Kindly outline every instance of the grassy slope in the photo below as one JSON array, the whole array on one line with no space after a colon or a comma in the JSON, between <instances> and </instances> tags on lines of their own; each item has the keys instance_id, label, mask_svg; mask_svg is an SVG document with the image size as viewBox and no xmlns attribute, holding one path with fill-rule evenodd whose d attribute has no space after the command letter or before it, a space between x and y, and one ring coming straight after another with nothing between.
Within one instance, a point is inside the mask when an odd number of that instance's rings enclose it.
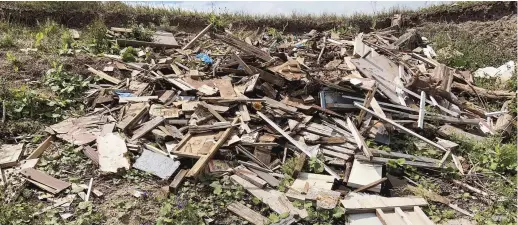
<instances>
[{"instance_id":1,"label":"grassy slope","mask_svg":"<svg viewBox=\"0 0 518 225\"><path fill-rule=\"evenodd\" d=\"M329 14L320 15L302 14L297 13L288 16L280 15L271 16L249 15L242 13L223 13L216 16L226 23L233 23L234 26L255 29L264 25L289 32L305 32L312 29L325 30L341 28L348 29L358 29L362 31L370 31L374 28L382 28L390 26L390 20L393 14L398 13L404 14L408 25L413 27L426 21L435 22L443 21L454 22L461 22L471 20L482 21L492 19L497 19L503 16L516 13L516 5L511 2L460 2L455 5L439 5L415 11L397 8L374 15L359 14L348 16ZM12 21L16 21L33 24L46 18L71 26L84 26L88 24L94 19L100 17L104 18L108 26L122 26L133 22L146 24L153 23L157 25L162 24L178 25L183 29L200 29L209 21L214 19L215 15L208 13L185 11L177 9L153 8L146 6L131 6L118 2L1 2L0 7L4 12L3 16L8 18ZM26 17L27 13L35 16ZM468 9L469 13L465 14Z\"/></svg>"}]
</instances>

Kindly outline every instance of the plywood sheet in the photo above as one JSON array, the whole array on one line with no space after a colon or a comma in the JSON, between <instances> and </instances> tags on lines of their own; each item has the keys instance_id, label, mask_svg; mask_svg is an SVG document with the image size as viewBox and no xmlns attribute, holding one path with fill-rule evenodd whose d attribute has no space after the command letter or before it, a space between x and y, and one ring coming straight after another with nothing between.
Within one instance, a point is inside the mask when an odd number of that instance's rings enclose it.
<instances>
[{"instance_id":1,"label":"plywood sheet","mask_svg":"<svg viewBox=\"0 0 518 225\"><path fill-rule=\"evenodd\" d=\"M382 178L382 165L378 164L373 164L371 163L354 160L353 165L350 176L348 181L347 186L354 188L358 188L378 180ZM381 184L367 190L374 192L380 192L381 188Z\"/></svg>"},{"instance_id":2,"label":"plywood sheet","mask_svg":"<svg viewBox=\"0 0 518 225\"><path fill-rule=\"evenodd\" d=\"M23 143L18 143L20 144L5 144L0 146L0 168L4 168L13 166L17 164L18 159L19 159L23 149Z\"/></svg>"}]
</instances>

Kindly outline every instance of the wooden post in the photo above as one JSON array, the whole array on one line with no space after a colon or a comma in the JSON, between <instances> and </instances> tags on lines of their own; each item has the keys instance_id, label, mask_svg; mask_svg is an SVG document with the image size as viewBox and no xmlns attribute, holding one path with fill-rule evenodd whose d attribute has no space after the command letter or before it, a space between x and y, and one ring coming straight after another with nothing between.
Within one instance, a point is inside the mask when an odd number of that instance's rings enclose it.
<instances>
[{"instance_id":1,"label":"wooden post","mask_svg":"<svg viewBox=\"0 0 518 225\"><path fill-rule=\"evenodd\" d=\"M199 33L188 43L183 47L182 46L182 50L188 49L191 45L201 37L207 33L213 25L212 23L210 24L206 27Z\"/></svg>"},{"instance_id":2,"label":"wooden post","mask_svg":"<svg viewBox=\"0 0 518 225\"><path fill-rule=\"evenodd\" d=\"M374 88L368 92L368 93L365 99L363 107L368 108L370 107L370 104L377 90L377 84L375 84ZM358 117L358 126L361 126L361 123L366 113L364 110L360 110L360 113Z\"/></svg>"}]
</instances>

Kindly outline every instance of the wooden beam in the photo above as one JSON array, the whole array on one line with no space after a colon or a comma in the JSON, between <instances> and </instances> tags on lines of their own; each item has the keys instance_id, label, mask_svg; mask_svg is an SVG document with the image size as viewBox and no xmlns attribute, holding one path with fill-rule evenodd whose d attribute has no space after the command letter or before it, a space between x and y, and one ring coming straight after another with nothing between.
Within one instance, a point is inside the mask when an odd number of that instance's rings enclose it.
<instances>
[{"instance_id":1,"label":"wooden beam","mask_svg":"<svg viewBox=\"0 0 518 225\"><path fill-rule=\"evenodd\" d=\"M360 103L355 102L354 105L359 108L362 109L363 109L379 119L389 123L398 128L418 138L435 147L441 150L446 152L447 150L438 144L420 135L401 125L391 120L392 119L385 118L366 108L359 104Z\"/></svg>"},{"instance_id":2,"label":"wooden beam","mask_svg":"<svg viewBox=\"0 0 518 225\"><path fill-rule=\"evenodd\" d=\"M373 156L371 152L368 148L363 138L360 133L357 129L356 127L350 119L351 118L347 118L347 122L349 129L351 132L359 149L360 149L369 160L372 159Z\"/></svg>"},{"instance_id":3,"label":"wooden beam","mask_svg":"<svg viewBox=\"0 0 518 225\"><path fill-rule=\"evenodd\" d=\"M423 129L424 125L425 107L426 99L426 95L424 91L421 91L420 100L419 116L418 123L418 127L421 129Z\"/></svg>"},{"instance_id":4,"label":"wooden beam","mask_svg":"<svg viewBox=\"0 0 518 225\"><path fill-rule=\"evenodd\" d=\"M265 217L260 214L260 213L256 212L242 204L238 202L233 202L227 206L227 209L251 223L255 225L264 225L269 224L269 220Z\"/></svg>"},{"instance_id":5,"label":"wooden beam","mask_svg":"<svg viewBox=\"0 0 518 225\"><path fill-rule=\"evenodd\" d=\"M273 128L279 133L287 139L288 141L305 154L310 157L312 156L310 152L307 150L306 146L302 145L303 144L295 140L280 128L277 124L272 121L262 113L261 112L257 112L257 116L258 115L264 120ZM324 165L324 169L336 179L340 179L340 176L330 168L322 162L320 162ZM317 161L321 161L318 158Z\"/></svg>"},{"instance_id":6,"label":"wooden beam","mask_svg":"<svg viewBox=\"0 0 518 225\"><path fill-rule=\"evenodd\" d=\"M408 217L408 216L405 212L404 213L400 207L396 207L395 209L395 213L404 221L406 225L414 225Z\"/></svg>"},{"instance_id":7,"label":"wooden beam","mask_svg":"<svg viewBox=\"0 0 518 225\"><path fill-rule=\"evenodd\" d=\"M103 79L115 84L118 84L122 81L109 75L101 71L95 69L89 66L88 71L89 71L93 73L97 76L101 77Z\"/></svg>"},{"instance_id":8,"label":"wooden beam","mask_svg":"<svg viewBox=\"0 0 518 225\"><path fill-rule=\"evenodd\" d=\"M200 101L199 104L200 105L205 108L221 122L227 122L227 120L226 120L217 112L209 105L206 103L202 101Z\"/></svg>"},{"instance_id":9,"label":"wooden beam","mask_svg":"<svg viewBox=\"0 0 518 225\"><path fill-rule=\"evenodd\" d=\"M231 57L239 63L239 65L241 65L246 73L249 75L253 75L254 73L250 67L236 54L234 53L232 53Z\"/></svg>"},{"instance_id":10,"label":"wooden beam","mask_svg":"<svg viewBox=\"0 0 518 225\"><path fill-rule=\"evenodd\" d=\"M27 158L28 159L35 159L40 157L45 150L49 148L52 143L53 139L54 141L54 136L50 135L52 136L47 137Z\"/></svg>"},{"instance_id":11,"label":"wooden beam","mask_svg":"<svg viewBox=\"0 0 518 225\"><path fill-rule=\"evenodd\" d=\"M210 29L213 25L212 23L210 24L206 27L199 33L188 43L184 46L183 45L182 50L186 50L187 49L200 38L206 34Z\"/></svg>"},{"instance_id":12,"label":"wooden beam","mask_svg":"<svg viewBox=\"0 0 518 225\"><path fill-rule=\"evenodd\" d=\"M155 118L143 124L140 128L133 132L133 137L132 135L131 140L135 140L143 136L153 129L161 123L163 122L164 118L159 116L160 117L155 117Z\"/></svg>"},{"instance_id":13,"label":"wooden beam","mask_svg":"<svg viewBox=\"0 0 518 225\"><path fill-rule=\"evenodd\" d=\"M187 169L183 169L178 172L169 186L170 191L177 191L179 187L182 183L184 181L185 177L189 170Z\"/></svg>"},{"instance_id":14,"label":"wooden beam","mask_svg":"<svg viewBox=\"0 0 518 225\"><path fill-rule=\"evenodd\" d=\"M207 154L199 159L186 175L188 177L194 177L198 175L206 165L210 159L214 156L219 149L226 141L229 137L232 131L234 126L237 122L239 119L239 117L235 117L233 121L231 127L227 128L218 140L211 148Z\"/></svg>"},{"instance_id":15,"label":"wooden beam","mask_svg":"<svg viewBox=\"0 0 518 225\"><path fill-rule=\"evenodd\" d=\"M365 185L353 191L354 192L360 192L374 187L386 181L389 178L383 177L385 178L382 178L371 183Z\"/></svg>"},{"instance_id":16,"label":"wooden beam","mask_svg":"<svg viewBox=\"0 0 518 225\"><path fill-rule=\"evenodd\" d=\"M269 61L273 59L267 52L265 52L258 48L252 45L247 44L246 42L242 41L235 37L231 35L222 35L214 34L215 38L220 40L226 44L230 45L250 55L252 55L264 61Z\"/></svg>"}]
</instances>

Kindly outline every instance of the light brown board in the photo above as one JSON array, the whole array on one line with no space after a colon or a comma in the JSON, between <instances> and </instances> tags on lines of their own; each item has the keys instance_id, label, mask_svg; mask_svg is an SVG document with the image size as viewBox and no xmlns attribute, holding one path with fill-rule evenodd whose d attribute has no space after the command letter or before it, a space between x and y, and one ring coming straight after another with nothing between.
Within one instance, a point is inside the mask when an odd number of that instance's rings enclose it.
<instances>
[{"instance_id":1,"label":"light brown board","mask_svg":"<svg viewBox=\"0 0 518 225\"><path fill-rule=\"evenodd\" d=\"M42 184L48 187L52 188L52 189L51 193L56 194L69 187L71 184L55 178L35 169L31 168L27 168L20 171L22 175L29 179L30 182L34 181L38 183Z\"/></svg>"},{"instance_id":2,"label":"light brown board","mask_svg":"<svg viewBox=\"0 0 518 225\"><path fill-rule=\"evenodd\" d=\"M255 225L264 225L269 223L268 219L260 214L260 213L256 212L242 204L238 202L233 202L227 206L227 209L246 220Z\"/></svg>"}]
</instances>

